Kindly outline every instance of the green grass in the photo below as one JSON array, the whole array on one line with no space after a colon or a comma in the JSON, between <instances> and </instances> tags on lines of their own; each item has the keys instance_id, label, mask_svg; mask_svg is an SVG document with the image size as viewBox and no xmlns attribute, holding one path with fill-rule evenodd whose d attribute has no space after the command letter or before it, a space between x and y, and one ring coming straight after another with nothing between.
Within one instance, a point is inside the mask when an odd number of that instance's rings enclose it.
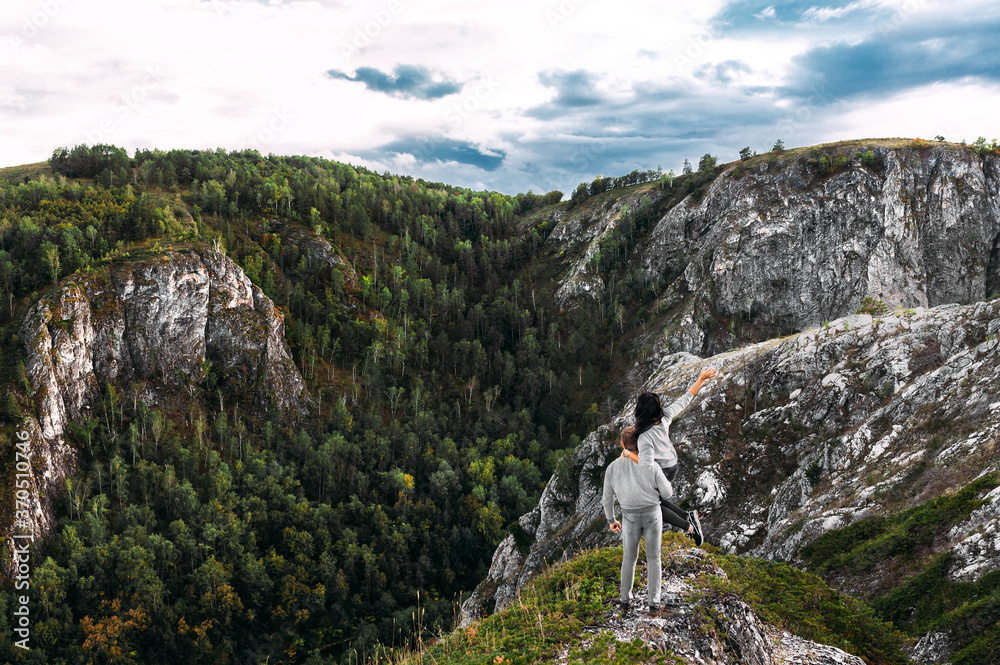
<instances>
[{"instance_id":1,"label":"green grass","mask_svg":"<svg viewBox=\"0 0 1000 665\"><path fill-rule=\"evenodd\" d=\"M958 582L948 579L947 572L952 553L947 552L937 556L926 569L886 595L872 600L872 604L878 614L911 635L919 636L932 631L949 632L953 650L950 660L954 665L986 665L1000 663L1000 571L994 571L973 582Z\"/></svg>"}]
</instances>

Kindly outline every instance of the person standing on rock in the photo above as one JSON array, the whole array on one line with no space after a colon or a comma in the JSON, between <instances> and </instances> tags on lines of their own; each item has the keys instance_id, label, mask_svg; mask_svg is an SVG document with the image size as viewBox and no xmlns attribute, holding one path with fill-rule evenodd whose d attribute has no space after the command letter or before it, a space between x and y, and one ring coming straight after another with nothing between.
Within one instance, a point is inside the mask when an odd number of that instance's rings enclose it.
<instances>
[{"instance_id":1,"label":"person standing on rock","mask_svg":"<svg viewBox=\"0 0 1000 665\"><path fill-rule=\"evenodd\" d=\"M651 612L660 609L661 579L661 551L662 521L660 502L672 496L672 488L658 465L645 466L634 464L623 457L618 457L606 468L602 500L610 530L623 534L623 559L621 567L620 601L626 605L631 599L640 538L645 538L647 568L647 602ZM616 498L621 508L622 518L620 522L615 518L614 505ZM633 452L637 452L632 441L627 444L623 441L623 446L630 445Z\"/></svg>"},{"instance_id":2,"label":"person standing on rock","mask_svg":"<svg viewBox=\"0 0 1000 665\"><path fill-rule=\"evenodd\" d=\"M642 466L655 466L660 468L669 482L673 482L678 470L678 456L669 436L669 424L688 406L706 381L716 375L715 368L705 367L693 386L663 411L658 394L647 392L639 395L634 412L635 424L622 432L623 451L622 456L628 458ZM663 521L691 535L697 546L704 544L698 510L687 512L665 498L661 503ZM628 441L634 441L635 445L624 445Z\"/></svg>"}]
</instances>

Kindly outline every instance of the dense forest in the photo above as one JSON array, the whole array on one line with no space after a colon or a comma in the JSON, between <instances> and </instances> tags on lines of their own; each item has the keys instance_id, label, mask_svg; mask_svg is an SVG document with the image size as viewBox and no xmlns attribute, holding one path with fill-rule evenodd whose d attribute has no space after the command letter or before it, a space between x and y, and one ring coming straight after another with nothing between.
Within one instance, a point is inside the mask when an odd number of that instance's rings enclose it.
<instances>
[{"instance_id":1,"label":"dense forest","mask_svg":"<svg viewBox=\"0 0 1000 665\"><path fill-rule=\"evenodd\" d=\"M598 422L625 302L647 302L656 289L625 269L634 233L654 219L648 202L622 225L614 250L594 262L610 275L609 299L558 311L537 259L555 222L538 210L561 201L562 193L501 195L370 171L317 158L263 156L254 151L138 151L132 156L112 145L55 150L49 163L54 174L0 183L0 281L4 290L3 372L10 389L4 403L3 447L12 447L15 424L32 405L16 329L29 304L73 271L101 271L110 263L204 242L222 248L283 311L287 341L312 397L311 413L294 423L247 403L249 388L242 374L209 370L199 391L166 404L144 404L137 386L104 385L93 416L70 426L81 464L58 499L58 526L33 570L33 650L14 650L9 640L14 591L8 582L0 592L0 655L4 661L39 663L354 663L422 632L436 632L452 624L460 596L482 580L495 547L516 518L531 508L550 473ZM333 249L336 268L316 254L324 245ZM0 475L10 478L12 454L3 456Z\"/></svg>"}]
</instances>

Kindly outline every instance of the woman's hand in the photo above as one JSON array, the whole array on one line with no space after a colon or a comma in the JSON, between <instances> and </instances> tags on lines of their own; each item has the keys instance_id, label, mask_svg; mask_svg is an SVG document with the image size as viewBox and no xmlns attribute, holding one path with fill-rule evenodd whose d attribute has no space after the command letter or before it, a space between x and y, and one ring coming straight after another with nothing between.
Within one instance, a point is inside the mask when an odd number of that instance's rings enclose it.
<instances>
[{"instance_id":1,"label":"woman's hand","mask_svg":"<svg viewBox=\"0 0 1000 665\"><path fill-rule=\"evenodd\" d=\"M629 459L635 463L638 463L638 453L633 453L637 456L632 460L632 454L625 446L626 439L630 437L635 430L634 426L629 426L623 430L620 443L623 449L621 457Z\"/></svg>"},{"instance_id":2,"label":"woman's hand","mask_svg":"<svg viewBox=\"0 0 1000 665\"><path fill-rule=\"evenodd\" d=\"M620 533L621 531L621 524L620 522L616 520L616 521L611 523L609 526L610 530L614 532Z\"/></svg>"},{"instance_id":3,"label":"woman's hand","mask_svg":"<svg viewBox=\"0 0 1000 665\"><path fill-rule=\"evenodd\" d=\"M701 388L703 383L717 374L717 370L712 367L703 367L699 376L695 383L689 390L692 396L696 395Z\"/></svg>"}]
</instances>

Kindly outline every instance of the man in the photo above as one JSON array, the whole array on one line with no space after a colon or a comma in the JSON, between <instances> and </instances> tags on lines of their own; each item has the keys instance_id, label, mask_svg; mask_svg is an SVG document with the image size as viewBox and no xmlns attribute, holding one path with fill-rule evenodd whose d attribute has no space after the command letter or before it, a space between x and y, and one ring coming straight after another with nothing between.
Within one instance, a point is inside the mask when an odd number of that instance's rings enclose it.
<instances>
[{"instance_id":1,"label":"man","mask_svg":"<svg viewBox=\"0 0 1000 665\"><path fill-rule=\"evenodd\" d=\"M620 600L626 605L631 599L640 538L645 538L648 577L647 584L647 596L650 612L660 609L661 581L661 551L662 519L660 501L672 497L672 488L659 465L644 466L635 464L628 458L619 457L608 466L605 475L603 498L605 513L611 530L622 534L624 551L621 569L621 581ZM614 505L616 498L621 508L623 521L615 520ZM622 441L623 448L636 452L635 441L630 437L628 442Z\"/></svg>"}]
</instances>

